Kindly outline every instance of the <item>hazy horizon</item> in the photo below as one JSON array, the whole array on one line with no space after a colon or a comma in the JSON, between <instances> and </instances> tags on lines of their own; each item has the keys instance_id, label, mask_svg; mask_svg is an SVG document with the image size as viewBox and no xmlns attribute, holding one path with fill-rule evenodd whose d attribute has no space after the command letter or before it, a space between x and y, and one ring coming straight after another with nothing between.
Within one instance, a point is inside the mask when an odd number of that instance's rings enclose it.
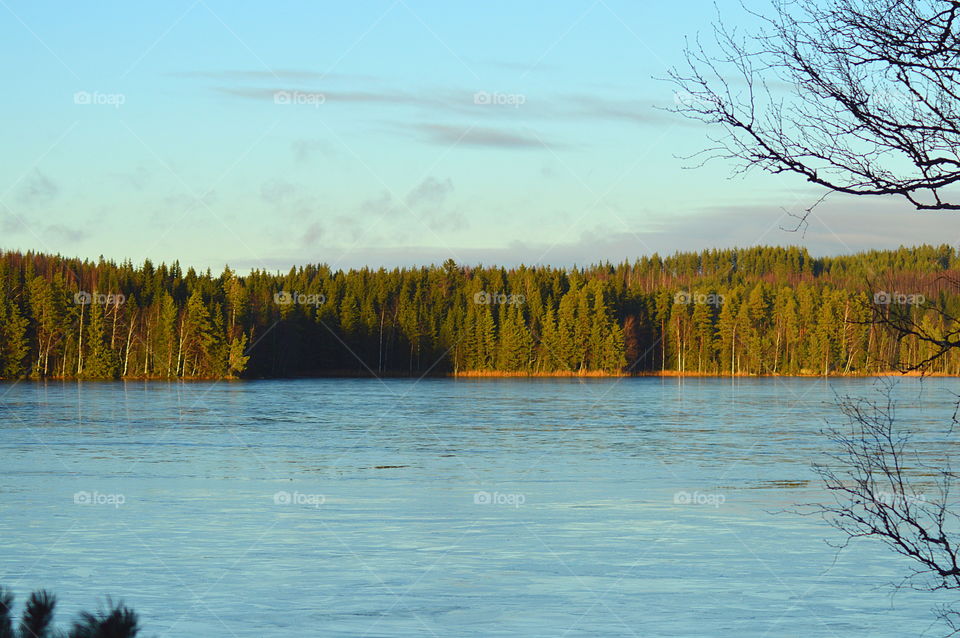
<instances>
[{"instance_id":1,"label":"hazy horizon","mask_svg":"<svg viewBox=\"0 0 960 638\"><path fill-rule=\"evenodd\" d=\"M209 270L215 275L227 268L241 276L254 271L283 274L294 268L313 266L326 266L335 271L394 269L408 269L440 267L451 257L439 258L433 261L401 262L387 264L369 263L353 265L331 263L327 261L305 261L292 263L287 267L258 264L248 267L229 262L217 265L198 265L175 258L169 261L156 259L149 256L139 260L125 256L113 257L106 255L82 255L58 253L48 253L33 250L34 254L53 256L96 263L101 257L108 262L119 265L128 262L137 268L148 260L156 267L162 265L170 266L176 262L183 271L192 268L199 273ZM608 263L613 265L633 263L657 255L662 259L677 255L698 254L708 251L736 251L754 248L792 248L807 249L809 256L814 259L832 258L903 249L914 250L925 247L935 248L946 245L958 250L958 246L942 243L904 244L891 248L872 248L853 251L819 254L800 244L760 244L753 246L739 246L709 247L697 250L677 250L669 252L653 252L639 254L621 259L598 259L594 261L563 263L477 261L456 261L458 266L468 268L502 267L507 269L540 267L567 270L586 268ZM30 250L9 249L0 245L0 253L16 253L27 254Z\"/></svg>"}]
</instances>

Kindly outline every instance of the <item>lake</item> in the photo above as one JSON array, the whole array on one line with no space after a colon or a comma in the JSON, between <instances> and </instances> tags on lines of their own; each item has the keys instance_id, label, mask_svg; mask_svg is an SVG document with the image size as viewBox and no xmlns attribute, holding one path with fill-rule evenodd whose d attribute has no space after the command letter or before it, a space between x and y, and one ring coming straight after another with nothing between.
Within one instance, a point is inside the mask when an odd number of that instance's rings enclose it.
<instances>
[{"instance_id":1,"label":"lake","mask_svg":"<svg viewBox=\"0 0 960 638\"><path fill-rule=\"evenodd\" d=\"M61 623L112 595L141 613L145 637L246 636L849 636L898 637L921 634L933 620L930 608L946 599L918 592L892 593L884 584L902 577L910 565L874 541L860 541L837 557L823 539L841 540L822 520L782 510L825 497L808 465L831 449L821 431L827 419L841 422L834 395L875 396L878 382L870 379L432 379L334 379L199 383L25 383L0 385L0 584L13 588L21 602L32 589L46 587L58 593ZM904 379L895 387L905 424L934 436L951 415L954 379Z\"/></svg>"}]
</instances>

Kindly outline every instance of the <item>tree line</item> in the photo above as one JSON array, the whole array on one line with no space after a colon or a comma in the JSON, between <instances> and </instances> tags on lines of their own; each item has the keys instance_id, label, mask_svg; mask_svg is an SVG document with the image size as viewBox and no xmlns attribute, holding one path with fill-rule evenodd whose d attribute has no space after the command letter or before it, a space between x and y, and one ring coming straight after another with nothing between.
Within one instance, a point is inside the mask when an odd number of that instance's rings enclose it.
<instances>
[{"instance_id":1,"label":"tree line","mask_svg":"<svg viewBox=\"0 0 960 638\"><path fill-rule=\"evenodd\" d=\"M645 256L632 262L575 268L464 266L450 260L436 267L334 270L323 264L294 268L285 274L256 270L242 276L228 267L219 275L163 264L83 260L36 253L0 252L0 378L155 379L195 379L332 375L697 373L702 374L866 374L889 371L892 363L915 364L930 357L931 344L890 331L878 317L905 315L934 335L952 330L960 299L956 285L960 252L948 246L925 246L814 259L804 248L761 247ZM935 372L960 374L960 354L951 352L933 362Z\"/></svg>"}]
</instances>

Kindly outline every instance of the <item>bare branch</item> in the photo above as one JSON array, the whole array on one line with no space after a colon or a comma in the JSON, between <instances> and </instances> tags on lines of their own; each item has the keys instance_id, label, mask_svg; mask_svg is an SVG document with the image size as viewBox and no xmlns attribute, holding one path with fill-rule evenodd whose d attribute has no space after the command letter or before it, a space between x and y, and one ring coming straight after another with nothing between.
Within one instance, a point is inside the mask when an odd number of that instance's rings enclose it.
<instances>
[{"instance_id":1,"label":"bare branch","mask_svg":"<svg viewBox=\"0 0 960 638\"><path fill-rule=\"evenodd\" d=\"M951 190L960 180L960 39L957 32L959 0L773 0L770 16L749 11L763 27L760 32L742 36L720 24L715 28L715 49L707 50L699 41L686 47L686 67L668 74L677 89L674 111L690 118L718 126L727 132L717 147L704 151L703 158L735 160L743 171L753 166L774 174L792 173L833 192L860 195L896 195L907 199L917 210L960 210L960 189Z\"/></svg>"}]
</instances>

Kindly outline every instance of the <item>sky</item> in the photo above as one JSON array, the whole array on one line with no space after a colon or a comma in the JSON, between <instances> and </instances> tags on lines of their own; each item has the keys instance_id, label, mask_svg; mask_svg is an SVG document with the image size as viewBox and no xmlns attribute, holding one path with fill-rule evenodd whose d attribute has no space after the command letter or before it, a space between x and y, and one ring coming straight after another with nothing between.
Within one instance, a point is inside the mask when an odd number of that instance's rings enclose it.
<instances>
[{"instance_id":1,"label":"sky","mask_svg":"<svg viewBox=\"0 0 960 638\"><path fill-rule=\"evenodd\" d=\"M681 62L686 39L709 38L718 12L729 25L749 27L739 1L664 3L610 0L472 3L395 0L352 2L257 2L194 0L145 3L0 0L0 66L7 87L0 102L0 249L42 251L80 257L164 261L202 268L287 270L291 265L323 262L339 268L439 263L451 257L460 263L574 265L636 258L649 253L764 244L801 245L820 255L924 243L960 243L960 213L917 213L898 200L832 197L816 208L804 232L792 232L796 215L819 199L821 192L797 178L756 173L735 177L732 164L717 161L698 168L687 157L711 145L711 129L666 111L678 97L664 76Z\"/></svg>"}]
</instances>

